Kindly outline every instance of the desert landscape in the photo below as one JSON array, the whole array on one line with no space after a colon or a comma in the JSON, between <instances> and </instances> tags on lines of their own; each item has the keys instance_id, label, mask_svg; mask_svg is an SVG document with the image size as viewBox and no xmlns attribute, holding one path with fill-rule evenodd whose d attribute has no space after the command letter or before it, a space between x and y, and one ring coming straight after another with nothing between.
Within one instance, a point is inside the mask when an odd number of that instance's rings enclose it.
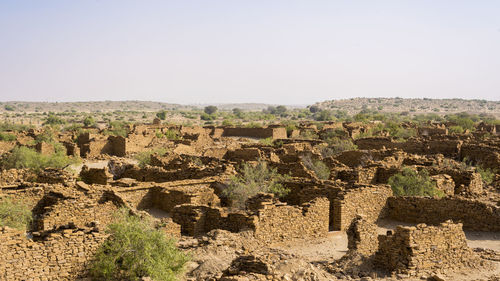
<instances>
[{"instance_id":1,"label":"desert landscape","mask_svg":"<svg viewBox=\"0 0 500 281\"><path fill-rule=\"evenodd\" d=\"M0 137L0 248L3 258L0 262L0 280L352 280L500 280L500 126L498 101L484 104L493 110L488 113L387 112L360 107L353 114L331 108L330 104L350 102L341 100L294 108L270 105L261 110L244 109L219 110L217 106L182 106L166 109L161 103L143 111L99 107L90 112L56 110L53 104L34 113L17 103L13 110L3 110ZM459 104L473 104L477 101L462 100ZM146 116L131 123L136 116Z\"/></svg>"},{"instance_id":2,"label":"desert landscape","mask_svg":"<svg viewBox=\"0 0 500 281\"><path fill-rule=\"evenodd\" d=\"M325 281L346 280L369 281L500 281L500 1L402 1L190 0L94 0L0 0L0 281Z\"/></svg>"}]
</instances>

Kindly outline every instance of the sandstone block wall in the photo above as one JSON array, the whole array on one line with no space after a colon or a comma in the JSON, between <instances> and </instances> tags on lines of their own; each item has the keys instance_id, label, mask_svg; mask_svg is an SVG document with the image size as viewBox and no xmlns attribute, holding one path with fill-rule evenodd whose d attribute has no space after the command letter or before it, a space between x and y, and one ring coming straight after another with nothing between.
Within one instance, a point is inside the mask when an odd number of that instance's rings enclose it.
<instances>
[{"instance_id":1,"label":"sandstone block wall","mask_svg":"<svg viewBox=\"0 0 500 281\"><path fill-rule=\"evenodd\" d=\"M329 200L323 197L319 197L308 203L301 205L300 207L283 204L278 204L264 205L263 208L258 210L257 215L257 219L255 227L255 237L266 242L273 242L282 241L295 238L300 238L323 237L328 233L329 227Z\"/></svg>"},{"instance_id":2,"label":"sandstone block wall","mask_svg":"<svg viewBox=\"0 0 500 281\"><path fill-rule=\"evenodd\" d=\"M106 239L106 235L95 232L86 232L74 229L66 229L50 234L42 240L38 241L29 240L23 232L6 228L0 228L0 251L2 258L0 261L0 280L73 280L87 275L86 269L100 244Z\"/></svg>"},{"instance_id":3,"label":"sandstone block wall","mask_svg":"<svg viewBox=\"0 0 500 281\"><path fill-rule=\"evenodd\" d=\"M413 275L419 273L466 267L474 267L479 266L480 259L467 245L466 237L462 229L462 225L453 223L449 221L436 226L428 226L421 224L416 227L406 227L398 226L393 235L379 235L379 250L376 255L376 260L377 264L389 270Z\"/></svg>"},{"instance_id":4,"label":"sandstone block wall","mask_svg":"<svg viewBox=\"0 0 500 281\"><path fill-rule=\"evenodd\" d=\"M285 139L287 138L286 128L224 128L223 136L230 137L230 136L243 137L262 138Z\"/></svg>"},{"instance_id":5,"label":"sandstone block wall","mask_svg":"<svg viewBox=\"0 0 500 281\"><path fill-rule=\"evenodd\" d=\"M339 193L338 198L333 201L333 230L346 230L350 225L353 219L360 213L366 220L370 222L375 222L381 217L385 216L386 212L386 202L388 197L392 196L392 191L389 186L381 185L373 186L356 187Z\"/></svg>"},{"instance_id":6,"label":"sandstone block wall","mask_svg":"<svg viewBox=\"0 0 500 281\"><path fill-rule=\"evenodd\" d=\"M357 216L352 222L347 231L348 241L348 251L366 256L370 256L376 253L378 249L378 242L377 227L375 223L366 221L362 216Z\"/></svg>"},{"instance_id":7,"label":"sandstone block wall","mask_svg":"<svg viewBox=\"0 0 500 281\"><path fill-rule=\"evenodd\" d=\"M473 200L449 197L438 199L423 197L391 197L387 199L388 216L393 219L404 222L418 223L437 224L441 223L448 219L462 223L465 229L484 231L500 231L500 207Z\"/></svg>"}]
</instances>

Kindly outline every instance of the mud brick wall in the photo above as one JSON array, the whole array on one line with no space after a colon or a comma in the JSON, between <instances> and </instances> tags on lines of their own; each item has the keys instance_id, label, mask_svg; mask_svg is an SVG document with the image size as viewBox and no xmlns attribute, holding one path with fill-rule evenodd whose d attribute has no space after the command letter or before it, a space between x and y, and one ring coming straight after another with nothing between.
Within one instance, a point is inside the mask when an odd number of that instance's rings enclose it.
<instances>
[{"instance_id":1,"label":"mud brick wall","mask_svg":"<svg viewBox=\"0 0 500 281\"><path fill-rule=\"evenodd\" d=\"M368 222L374 222L386 215L386 200L393 194L391 188L385 185L378 185L376 186L372 186L356 187L339 193L338 198L333 201L333 230L347 230L353 219L360 213Z\"/></svg>"},{"instance_id":2,"label":"mud brick wall","mask_svg":"<svg viewBox=\"0 0 500 281\"><path fill-rule=\"evenodd\" d=\"M500 207L469 199L451 198L448 197L439 199L424 197L391 197L387 199L388 216L393 219L404 222L433 224L434 225L450 220L463 223L464 229L483 231L500 231Z\"/></svg>"},{"instance_id":3,"label":"mud brick wall","mask_svg":"<svg viewBox=\"0 0 500 281\"><path fill-rule=\"evenodd\" d=\"M102 242L106 239L106 235L96 232L88 233L78 230L67 229L59 232L49 234L49 236L40 241L35 241L27 239L24 233L19 231L5 228L0 228L0 252L2 255L0 262L0 280L73 280L87 275L87 268L97 249Z\"/></svg>"},{"instance_id":4,"label":"mud brick wall","mask_svg":"<svg viewBox=\"0 0 500 281\"><path fill-rule=\"evenodd\" d=\"M255 237L268 243L282 241L295 238L301 238L322 237L327 235L329 228L329 203L328 199L321 197L300 206L291 206L284 204L276 204L266 205L257 211L257 219L255 227Z\"/></svg>"},{"instance_id":5,"label":"mud brick wall","mask_svg":"<svg viewBox=\"0 0 500 281\"><path fill-rule=\"evenodd\" d=\"M467 267L478 267L481 259L468 247L465 235L462 229L462 224L455 224L449 221L436 226L428 226L421 224L416 227L406 227L398 226L393 235L379 235L379 250L376 256L376 263L392 271L413 274L450 269L455 269Z\"/></svg>"}]
</instances>

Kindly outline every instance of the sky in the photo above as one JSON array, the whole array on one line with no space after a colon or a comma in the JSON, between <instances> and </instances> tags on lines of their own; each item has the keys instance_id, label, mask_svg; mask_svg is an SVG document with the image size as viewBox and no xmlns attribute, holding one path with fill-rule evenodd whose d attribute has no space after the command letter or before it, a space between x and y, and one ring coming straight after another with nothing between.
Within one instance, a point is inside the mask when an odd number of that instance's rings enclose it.
<instances>
[{"instance_id":1,"label":"sky","mask_svg":"<svg viewBox=\"0 0 500 281\"><path fill-rule=\"evenodd\" d=\"M319 101L356 97L453 98L500 100L500 1L471 0L338 0L246 0L199 0L158 1L152 0L60 0L0 0L0 101L48 101L146 100L186 104L235 103L311 104Z\"/></svg>"}]
</instances>

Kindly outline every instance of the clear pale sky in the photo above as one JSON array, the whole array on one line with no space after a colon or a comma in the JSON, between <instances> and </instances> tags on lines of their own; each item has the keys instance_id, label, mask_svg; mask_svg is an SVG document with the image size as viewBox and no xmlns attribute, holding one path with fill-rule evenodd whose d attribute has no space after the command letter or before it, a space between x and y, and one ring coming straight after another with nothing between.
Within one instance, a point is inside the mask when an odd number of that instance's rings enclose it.
<instances>
[{"instance_id":1,"label":"clear pale sky","mask_svg":"<svg viewBox=\"0 0 500 281\"><path fill-rule=\"evenodd\" d=\"M0 101L76 101L99 100L148 100L179 103L214 103L255 102L285 104L309 104L324 100L354 97L412 97L455 98L500 100L500 1L436 0L297 1L287 0L168 1L138 0L133 1L51 0L0 0Z\"/></svg>"}]
</instances>

